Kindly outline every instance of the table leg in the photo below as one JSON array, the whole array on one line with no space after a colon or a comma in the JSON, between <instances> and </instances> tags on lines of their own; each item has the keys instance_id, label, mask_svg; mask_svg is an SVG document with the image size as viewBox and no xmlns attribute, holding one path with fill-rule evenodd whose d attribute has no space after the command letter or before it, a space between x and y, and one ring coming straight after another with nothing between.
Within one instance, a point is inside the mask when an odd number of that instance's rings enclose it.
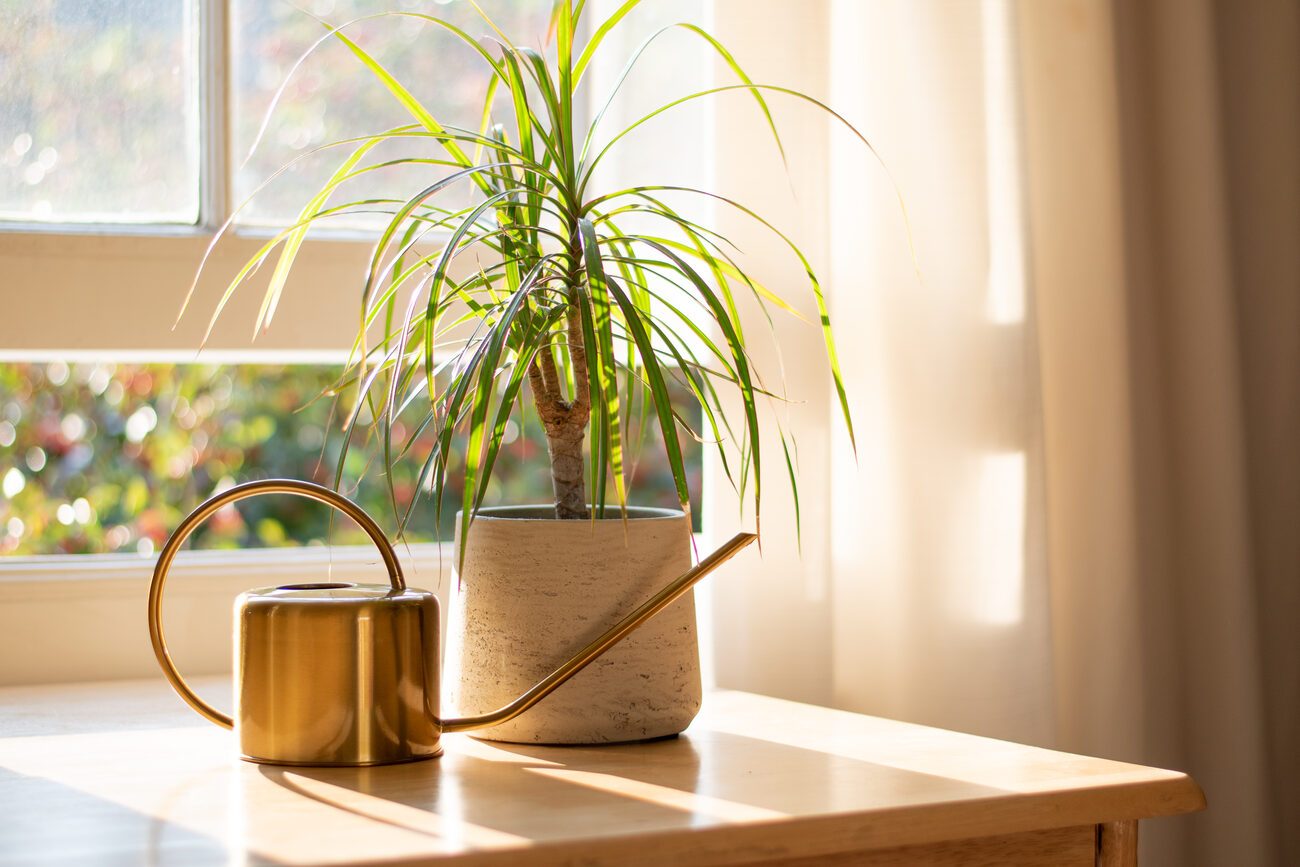
<instances>
[{"instance_id":1,"label":"table leg","mask_svg":"<svg viewBox=\"0 0 1300 867\"><path fill-rule=\"evenodd\" d=\"M1101 824L1097 826L1097 842L1096 867L1137 867L1138 861L1137 841L1138 837L1138 824L1136 820L1129 820Z\"/></svg>"}]
</instances>

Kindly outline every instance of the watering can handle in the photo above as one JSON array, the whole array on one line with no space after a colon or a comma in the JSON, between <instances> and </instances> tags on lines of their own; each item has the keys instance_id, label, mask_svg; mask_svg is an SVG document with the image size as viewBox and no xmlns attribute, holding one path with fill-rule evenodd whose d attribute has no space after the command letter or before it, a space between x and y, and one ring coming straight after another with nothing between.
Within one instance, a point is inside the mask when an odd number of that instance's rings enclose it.
<instances>
[{"instance_id":1,"label":"watering can handle","mask_svg":"<svg viewBox=\"0 0 1300 867\"><path fill-rule=\"evenodd\" d=\"M233 718L215 709L196 694L183 678L172 661L163 634L161 620L162 593L167 574L181 545L198 526L218 510L239 500L260 495L278 493L292 494L328 504L349 516L363 529L379 549L394 589L400 591L407 587L394 550L381 529L367 513L354 503L332 489L312 483L293 479L265 479L238 485L208 499L183 520L162 548L153 572L148 603L149 631L155 655L171 685L186 702L205 718L228 729L233 728Z\"/></svg>"}]
</instances>

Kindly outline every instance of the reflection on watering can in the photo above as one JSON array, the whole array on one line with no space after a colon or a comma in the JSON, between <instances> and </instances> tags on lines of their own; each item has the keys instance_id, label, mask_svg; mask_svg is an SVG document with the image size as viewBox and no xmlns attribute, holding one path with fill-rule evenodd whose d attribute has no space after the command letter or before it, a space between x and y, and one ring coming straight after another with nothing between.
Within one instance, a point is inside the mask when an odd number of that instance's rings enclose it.
<instances>
[{"instance_id":1,"label":"reflection on watering can","mask_svg":"<svg viewBox=\"0 0 1300 867\"><path fill-rule=\"evenodd\" d=\"M185 701L206 718L238 733L242 757L253 762L293 765L378 765L440 756L440 734L495 726L523 713L659 611L756 538L741 532L577 653L573 658L510 704L487 714L455 719L439 718L440 673L438 600L432 592L407 587L396 554L379 527L361 508L331 489L303 481L272 479L241 484L207 500L184 520L161 550L150 587L148 614L153 649L168 680ZM299 584L248 590L236 599L236 697L234 717L222 713L202 700L182 678L170 657L161 627L161 601L166 576L179 548L197 526L221 508L246 497L285 492L330 504L356 521L378 547L389 574L390 585L339 583Z\"/></svg>"}]
</instances>

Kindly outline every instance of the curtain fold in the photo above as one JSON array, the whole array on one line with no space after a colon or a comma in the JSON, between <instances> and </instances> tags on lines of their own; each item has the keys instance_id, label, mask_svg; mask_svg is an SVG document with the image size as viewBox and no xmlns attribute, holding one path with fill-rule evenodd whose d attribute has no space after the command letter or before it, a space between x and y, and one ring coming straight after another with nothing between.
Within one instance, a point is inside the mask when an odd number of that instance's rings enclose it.
<instances>
[{"instance_id":1,"label":"curtain fold","mask_svg":"<svg viewBox=\"0 0 1300 867\"><path fill-rule=\"evenodd\" d=\"M1030 185L1036 190L1030 214L1043 351L1048 500L1061 745L1065 748L1187 769L1206 789L1212 809L1184 820L1148 823L1146 855L1166 864L1278 864L1263 724L1268 700L1260 678L1256 588L1242 387L1248 375L1240 365L1222 117L1223 86L1208 3L1146 3L1091 6L1086 17L1052 5L1022 5ZM1110 398L1103 406L1079 398L1099 390ZM1082 100L1065 81L1089 90Z\"/></svg>"},{"instance_id":2,"label":"curtain fold","mask_svg":"<svg viewBox=\"0 0 1300 867\"><path fill-rule=\"evenodd\" d=\"M1300 609L1300 5L1284 0L1259 0L1242 4L1214 3L1212 19L1218 62L1226 202L1240 384L1250 545L1257 623L1269 800L1279 864L1300 864L1300 829L1294 819L1300 812L1300 743L1300 640L1293 620Z\"/></svg>"}]
</instances>

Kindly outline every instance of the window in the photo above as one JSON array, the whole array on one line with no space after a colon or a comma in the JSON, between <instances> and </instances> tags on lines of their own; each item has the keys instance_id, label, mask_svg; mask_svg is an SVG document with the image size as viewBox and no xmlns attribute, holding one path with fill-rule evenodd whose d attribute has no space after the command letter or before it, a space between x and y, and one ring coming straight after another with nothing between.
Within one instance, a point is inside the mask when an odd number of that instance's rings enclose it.
<instances>
[{"instance_id":1,"label":"window","mask_svg":"<svg viewBox=\"0 0 1300 867\"><path fill-rule=\"evenodd\" d=\"M303 6L246 0L224 2L127 0L104 4L37 0L28 4L9 4L0 14L6 42L7 82L0 106L8 141L0 142L0 220L48 224L163 224L215 226L231 213L220 192L230 190L236 203L248 200L295 155L303 156L235 217L240 225L291 222L308 190L326 175L329 152L311 152L362 130L381 130L409 122L404 112L372 77L361 73L345 46L329 38L324 22L349 23L347 33L402 80L415 83L417 97L459 126L474 127L483 80L480 59L455 37L417 17L374 17L392 5L371 0L316 0ZM551 0L485 0L481 7L507 32L545 36ZM443 2L438 17L468 32L482 27L477 11L467 2ZM200 191L201 169L214 178L210 190Z\"/></svg>"},{"instance_id":2,"label":"window","mask_svg":"<svg viewBox=\"0 0 1300 867\"><path fill-rule=\"evenodd\" d=\"M356 135L358 130L378 131L411 123L410 117L372 76L360 73L359 61L337 40L324 40L298 70L293 66L326 32L319 22L293 5L262 0L230 0L229 97L231 152L238 167L231 172L233 202L252 202L237 215L241 224L291 224L307 197L303 192L319 188L344 155L338 148L312 154L312 149ZM391 9L435 15L469 34L485 30L480 15L469 2L393 3L389 0L317 0L304 8L336 24L361 18L345 32L397 76L423 104L436 107L440 118L469 130L479 126L484 78L482 60L455 36L416 17L364 18ZM553 0L493 0L479 5L505 33L544 45ZM401 167L367 179L367 188L407 195L428 183L428 168L404 172ZM263 188L262 184L283 166L285 152L299 152L304 158ZM367 225L366 221L352 216L333 225L345 228ZM283 87L281 106L268 116L268 108ZM498 101L498 110L509 109L504 101ZM382 160L383 144L373 162Z\"/></svg>"},{"instance_id":3,"label":"window","mask_svg":"<svg viewBox=\"0 0 1300 867\"><path fill-rule=\"evenodd\" d=\"M6 84L0 101L0 337L0 541L26 537L6 500L54 493L40 509L50 527L44 552L85 550L74 530L95 527L99 550L117 550L119 557L12 556L36 551L8 541L0 571L0 632L17 643L0 646L0 656L24 667L38 653L50 663L18 674L0 668L0 682L150 675L147 651L134 661L79 665L33 647L32 638L76 629L52 608L87 576L104 577L90 595L107 599L84 653L107 660L101 648L139 644L130 613L148 576L148 559L139 556L162 537L111 514L81 481L58 489L39 477L56 469L65 456L34 441L35 405L24 394L60 394L40 426L70 448L89 435L104 409L79 402L113 393L97 385L152 376L155 388L126 414L111 449L133 445L126 424L182 427L186 413L165 386L196 374L210 380L256 378L267 394L240 392L239 399L276 401L286 387L303 395L323 374L309 365L339 360L355 328L355 286L338 276L357 271L369 253L369 242L350 228L310 241L269 332L252 337L257 289L236 294L196 357L224 280L263 243L268 227L296 208L293 185L310 182L310 157L274 180L253 206L240 212L233 232L214 251L190 312L176 324L176 312L213 233L274 168L338 134L337 120L373 110L376 124L406 122L398 107L350 91L332 98L302 99L303 91L353 83L356 60L322 51L296 70L283 107L261 128L268 104L300 54L323 28L292 4L242 0L114 0L112 4L35 0L0 7L0 51L6 59ZM357 39L380 40L369 24L395 26L396 37L382 45L385 63L418 62L435 98L462 101L481 87L461 78L465 59L431 55L414 20L390 19L356 26ZM321 554L304 550L204 560L217 583L247 586L246 563L285 582L299 579L292 570L319 568ZM642 37L664 23L699 16L698 3L673 4L672 10L648 2L609 56L610 69L593 66L593 80L610 85ZM387 7L426 11L435 0L310 0L296 5L335 23ZM480 0L494 18L544 30L552 0ZM172 454L149 454L163 465L150 471L180 485L198 485L192 474L171 478L171 471L194 459L193 443ZM437 549L411 547L425 574L415 582L434 587L439 580ZM688 80L692 66L670 48L658 57L676 79ZM436 0L437 15L475 16L466 0ZM287 503L272 502L259 529L270 540ZM226 662L225 634L216 630L212 665ZM652 92L660 83L645 74L624 86ZM300 416L276 428L301 433L313 425ZM212 478L173 501L193 503ZM654 160L690 162L647 147ZM309 433L302 435L303 453L320 448ZM259 134L262 143L247 164L244 157ZM362 497L368 511L384 509Z\"/></svg>"},{"instance_id":4,"label":"window","mask_svg":"<svg viewBox=\"0 0 1300 867\"><path fill-rule=\"evenodd\" d=\"M360 19L346 32L403 79L424 88L416 94L460 126L475 126L483 80L480 58L453 37L417 17L369 17L393 5L372 0L316 0L305 7L248 0L214 3L129 0L102 6L43 0L0 13L12 40L15 73L0 106L6 129L19 130L6 151L0 214L16 232L5 239L29 267L15 282L47 314L37 318L38 363L3 368L8 419L0 422L0 553L151 552L180 517L168 503L188 503L242 478L238 470L331 480L335 461L323 444L278 436L274 455L240 427L243 415L301 433L326 429L329 400L295 411L331 382L326 368L157 366L112 361L151 357L172 346L160 320L174 312L201 251L195 243L227 218L256 238L258 227L287 225L341 156L324 146L357 131L397 127L410 117L312 15L338 22ZM346 295L333 307L344 315L307 326L301 316L321 314L320 295L353 289L323 274L311 293L293 293L311 306L279 317L298 329L311 355L346 345L354 323ZM544 42L552 0L492 0L481 5L501 28ZM111 308L83 318L85 327L118 340L109 347L63 333L88 296L104 298ZM518 467L505 500L546 500L546 479ZM438 15L469 33L483 28L477 11L465 1L439 4ZM314 257L345 258L365 246L336 235ZM196 347L208 312L200 303L184 324L187 348ZM285 529L266 516L264 533L244 527L242 545L273 541ZM219 407L196 400L214 382L236 383ZM250 319L235 309L221 321L236 346ZM67 230L78 223L96 231L150 228L155 234L79 236ZM388 511L383 484L358 491L371 511ZM158 427L147 438L131 437L126 425L148 413ZM215 455L254 446L227 474L204 464L230 464ZM79 304L49 308L47 291L81 298ZM131 452L120 467L104 459L111 447ZM158 292L159 304L122 303L143 293ZM385 179L395 195L413 182L400 176ZM65 98L87 80L94 82L83 101ZM184 431L200 445L169 441L170 431ZM74 62L66 61L66 44L87 46ZM520 448L538 445L526 424ZM217 180L200 189L200 166ZM635 75L625 90L634 92L648 83ZM652 479L647 501L664 500ZM303 542L317 538L319 530L301 527ZM106 292L86 292L107 278ZM344 220L333 228L365 226ZM324 328L341 339L320 339Z\"/></svg>"},{"instance_id":5,"label":"window","mask_svg":"<svg viewBox=\"0 0 1300 867\"><path fill-rule=\"evenodd\" d=\"M376 0L313 0L302 8L244 0L123 0L110 4L37 0L29 4L7 4L0 13L0 44L6 57L6 87L0 99L0 268L6 279L7 314L0 323L0 349L10 356L69 359L68 350L97 361L106 353L193 355L228 276L261 244L255 229L293 213L299 190L327 165L328 152L301 158L236 217L243 229L215 250L192 312L173 329L176 312L213 231L280 166L342 134L342 122L392 126L406 121L400 108L328 42L295 69L295 61L325 30L312 14L338 24L394 5ZM301 290L290 292L280 319L293 325L274 328L249 345L255 292L237 298L205 345L213 351L293 352L315 359L348 346L353 329L352 290L334 277L363 258L367 246L353 234L315 242L300 274ZM482 89L467 58L449 51L426 50L439 37L416 18L364 19L347 31L392 67L429 82L430 93L419 94L456 111ZM481 5L495 18L545 34L550 0L492 0ZM437 9L468 24L475 11L458 0ZM284 102L261 123L289 71Z\"/></svg>"},{"instance_id":6,"label":"window","mask_svg":"<svg viewBox=\"0 0 1300 867\"><path fill-rule=\"evenodd\" d=\"M388 5L371 0L316 0L303 6L245 0L124 0L105 4L36 0L0 8L0 45L6 58L6 86L0 97L0 263L8 312L0 326L0 355L24 361L0 367L0 554L151 552L180 517L175 511L252 472L329 479L333 461L321 460L329 403L306 404L334 375L326 367L266 365L265 360L309 361L335 357L350 343L352 286L334 277L366 251L363 242L341 235L318 243L303 275L312 292L297 292L273 337L249 345L248 293L229 311L208 343L207 366L140 363L193 359L221 283L205 280L194 311L174 330L171 323L213 230L232 217L238 230L211 263L214 276L226 275L260 243L255 227L291 218L324 162L305 158L277 178L252 208L234 208L294 156L346 135L343 125L385 128L402 122L402 109L328 41L297 67L300 58L326 30L314 15L337 23L372 15ZM428 82L424 97L460 115L483 85L468 58L452 50L428 51L432 28L412 17L365 20L347 31L395 70ZM296 536L303 542L320 537L324 509L310 509L309 526L287 527L265 513L251 527L212 529L245 545ZM545 32L550 0L489 0L483 8L506 25ZM476 11L463 1L439 12L468 27ZM377 512L382 484L371 484L362 499ZM267 113L283 81L286 95L282 109ZM264 144L244 161L258 137Z\"/></svg>"},{"instance_id":7,"label":"window","mask_svg":"<svg viewBox=\"0 0 1300 867\"><path fill-rule=\"evenodd\" d=\"M0 129L6 130L0 145L0 219L48 222L196 223L199 209L199 117L197 35L193 3L162 3L140 0L95 4L35 0L0 7L0 38L4 44L6 87L0 95Z\"/></svg>"}]
</instances>

